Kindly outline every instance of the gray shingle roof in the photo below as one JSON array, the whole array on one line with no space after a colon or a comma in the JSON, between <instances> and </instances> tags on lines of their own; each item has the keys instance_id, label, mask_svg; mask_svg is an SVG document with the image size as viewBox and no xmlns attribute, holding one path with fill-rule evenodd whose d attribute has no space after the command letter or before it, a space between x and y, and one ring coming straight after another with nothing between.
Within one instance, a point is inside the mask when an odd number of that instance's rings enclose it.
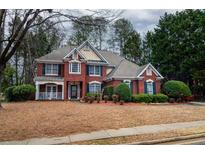
<instances>
[{"instance_id":1,"label":"gray shingle roof","mask_svg":"<svg viewBox=\"0 0 205 154\"><path fill-rule=\"evenodd\" d=\"M137 77L139 74L147 65L139 66L136 64L129 61L125 59L122 59L116 68L109 74L108 78L137 78Z\"/></svg>"},{"instance_id":2,"label":"gray shingle roof","mask_svg":"<svg viewBox=\"0 0 205 154\"><path fill-rule=\"evenodd\" d=\"M108 75L108 78L136 78L141 72L148 64L142 66L138 66L138 65L134 63L129 61L115 53L108 51L99 51L99 52L108 62L110 66L115 66L115 67L112 72L111 71ZM37 61L48 61L46 60L57 61L62 62L63 58L73 49L76 47L65 46L67 47L60 48L48 54L37 59ZM52 79L48 77L49 78L36 78L39 80L52 80Z\"/></svg>"},{"instance_id":3,"label":"gray shingle roof","mask_svg":"<svg viewBox=\"0 0 205 154\"><path fill-rule=\"evenodd\" d=\"M51 76L53 77L47 76L38 76L34 78L34 81L62 81L63 83L64 79L63 77L57 77Z\"/></svg>"},{"instance_id":4,"label":"gray shingle roof","mask_svg":"<svg viewBox=\"0 0 205 154\"><path fill-rule=\"evenodd\" d=\"M99 51L100 54L107 60L110 65L112 65L117 66L120 62L123 58L124 60L124 58L120 56L116 53L115 53L108 51Z\"/></svg>"},{"instance_id":5,"label":"gray shingle roof","mask_svg":"<svg viewBox=\"0 0 205 154\"><path fill-rule=\"evenodd\" d=\"M73 49L76 47L72 46L74 47L69 46L65 46L65 47L60 48L51 52L52 53L49 53L35 60L40 61L49 60L53 61L52 60L58 61L62 61L65 56Z\"/></svg>"}]
</instances>

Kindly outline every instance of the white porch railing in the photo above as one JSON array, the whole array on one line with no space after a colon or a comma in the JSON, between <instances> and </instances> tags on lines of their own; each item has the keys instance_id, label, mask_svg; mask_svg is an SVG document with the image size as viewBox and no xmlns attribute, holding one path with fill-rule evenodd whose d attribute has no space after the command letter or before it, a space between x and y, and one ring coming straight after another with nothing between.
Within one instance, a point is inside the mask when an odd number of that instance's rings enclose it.
<instances>
[{"instance_id":1,"label":"white porch railing","mask_svg":"<svg viewBox=\"0 0 205 154\"><path fill-rule=\"evenodd\" d=\"M63 98L62 99L63 95L62 97L62 92L39 92L38 99L41 100L56 100L54 99L58 100L62 100Z\"/></svg>"}]
</instances>

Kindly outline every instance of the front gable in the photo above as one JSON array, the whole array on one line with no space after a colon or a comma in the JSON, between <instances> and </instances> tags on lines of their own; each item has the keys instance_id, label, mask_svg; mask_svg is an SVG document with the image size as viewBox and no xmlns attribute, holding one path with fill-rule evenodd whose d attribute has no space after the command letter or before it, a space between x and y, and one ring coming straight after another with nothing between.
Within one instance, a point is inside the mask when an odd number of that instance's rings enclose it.
<instances>
[{"instance_id":1,"label":"front gable","mask_svg":"<svg viewBox=\"0 0 205 154\"><path fill-rule=\"evenodd\" d=\"M78 47L73 49L70 53L69 53L63 58L65 59L69 58L70 56L74 57L73 56L76 52L80 57L81 58L86 61L88 62L86 63L101 63L108 64L108 63L104 57L87 41L86 41Z\"/></svg>"},{"instance_id":2,"label":"front gable","mask_svg":"<svg viewBox=\"0 0 205 154\"><path fill-rule=\"evenodd\" d=\"M149 77L147 78L155 76L157 79L163 79L164 78L154 67L150 62L148 65L147 63L147 66L138 74L137 78L138 78Z\"/></svg>"}]
</instances>

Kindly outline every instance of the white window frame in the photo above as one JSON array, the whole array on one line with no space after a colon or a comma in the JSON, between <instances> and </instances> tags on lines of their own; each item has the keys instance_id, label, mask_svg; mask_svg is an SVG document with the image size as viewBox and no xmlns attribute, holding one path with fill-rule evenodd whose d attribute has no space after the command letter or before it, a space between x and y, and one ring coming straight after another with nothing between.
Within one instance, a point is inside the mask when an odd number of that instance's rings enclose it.
<instances>
[{"instance_id":1,"label":"white window frame","mask_svg":"<svg viewBox=\"0 0 205 154\"><path fill-rule=\"evenodd\" d=\"M127 84L130 89L131 89L131 80L123 80L123 83Z\"/></svg>"},{"instance_id":2,"label":"white window frame","mask_svg":"<svg viewBox=\"0 0 205 154\"><path fill-rule=\"evenodd\" d=\"M101 66L96 65L89 65L89 76L101 76L101 68L102 70ZM92 66L94 69L94 74L90 74L90 66ZM96 74L96 67L99 67L99 74Z\"/></svg>"},{"instance_id":3,"label":"white window frame","mask_svg":"<svg viewBox=\"0 0 205 154\"><path fill-rule=\"evenodd\" d=\"M148 76L152 76L152 71L151 67L148 67L146 70L146 75Z\"/></svg>"},{"instance_id":4,"label":"white window frame","mask_svg":"<svg viewBox=\"0 0 205 154\"><path fill-rule=\"evenodd\" d=\"M102 86L100 82L96 81L91 81L93 82L89 82L89 92L94 93L100 93L101 92L101 87L102 89L101 85ZM94 86L94 91L91 92L90 89L90 87L92 84L96 86ZM100 89L98 92L97 90L97 86L95 85L98 85Z\"/></svg>"},{"instance_id":5,"label":"white window frame","mask_svg":"<svg viewBox=\"0 0 205 154\"><path fill-rule=\"evenodd\" d=\"M69 65L69 74L81 74L81 63L80 63L76 61L74 62L70 62ZM72 72L72 67L73 63L77 63L78 65L78 72Z\"/></svg>"},{"instance_id":6,"label":"white window frame","mask_svg":"<svg viewBox=\"0 0 205 154\"><path fill-rule=\"evenodd\" d=\"M147 93L150 94L154 94L154 88L153 90L154 86L153 88L153 82L146 82L147 84Z\"/></svg>"},{"instance_id":7,"label":"white window frame","mask_svg":"<svg viewBox=\"0 0 205 154\"><path fill-rule=\"evenodd\" d=\"M58 76L59 68L58 64L45 64L45 75ZM47 70L48 65L51 65L51 73L48 73ZM57 65L57 73L54 73L53 71L54 65Z\"/></svg>"}]
</instances>

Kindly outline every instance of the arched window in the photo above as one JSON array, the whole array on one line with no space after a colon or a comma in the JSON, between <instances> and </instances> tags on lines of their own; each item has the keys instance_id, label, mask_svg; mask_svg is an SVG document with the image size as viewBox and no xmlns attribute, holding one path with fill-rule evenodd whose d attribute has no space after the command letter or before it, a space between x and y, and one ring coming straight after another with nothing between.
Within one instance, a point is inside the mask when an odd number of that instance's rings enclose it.
<instances>
[{"instance_id":1,"label":"arched window","mask_svg":"<svg viewBox=\"0 0 205 154\"><path fill-rule=\"evenodd\" d=\"M90 83L89 86L89 92L94 93L100 93L101 91L101 84L99 83Z\"/></svg>"},{"instance_id":2,"label":"arched window","mask_svg":"<svg viewBox=\"0 0 205 154\"><path fill-rule=\"evenodd\" d=\"M146 87L145 92L148 94L154 94L155 93L154 90L155 86L154 88L154 81L150 79L148 80L146 80L145 83L145 89Z\"/></svg>"}]
</instances>

